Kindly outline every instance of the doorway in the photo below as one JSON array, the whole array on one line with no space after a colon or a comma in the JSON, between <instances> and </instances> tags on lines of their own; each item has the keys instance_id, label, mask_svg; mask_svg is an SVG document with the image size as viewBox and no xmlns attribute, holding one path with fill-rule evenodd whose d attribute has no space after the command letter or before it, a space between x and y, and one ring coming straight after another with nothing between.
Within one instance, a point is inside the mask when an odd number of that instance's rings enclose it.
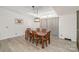
<instances>
[{"instance_id":1,"label":"doorway","mask_svg":"<svg viewBox=\"0 0 79 59\"><path fill-rule=\"evenodd\" d=\"M51 31L51 35L52 35L58 38L59 36L59 18L57 17L53 17L51 18L42 19L41 22L41 28L46 28L50 30Z\"/></svg>"}]
</instances>

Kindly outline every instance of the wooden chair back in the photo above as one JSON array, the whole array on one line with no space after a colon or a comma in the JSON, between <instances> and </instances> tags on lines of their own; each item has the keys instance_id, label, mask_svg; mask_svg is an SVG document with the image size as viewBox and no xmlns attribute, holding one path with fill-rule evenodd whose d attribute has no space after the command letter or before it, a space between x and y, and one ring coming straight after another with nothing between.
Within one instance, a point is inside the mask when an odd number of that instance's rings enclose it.
<instances>
[{"instance_id":1,"label":"wooden chair back","mask_svg":"<svg viewBox=\"0 0 79 59\"><path fill-rule=\"evenodd\" d=\"M30 36L30 32L31 28L27 28L25 32L25 39L27 39L27 41Z\"/></svg>"},{"instance_id":2,"label":"wooden chair back","mask_svg":"<svg viewBox=\"0 0 79 59\"><path fill-rule=\"evenodd\" d=\"M45 37L48 41L50 38L50 31L48 32L47 33Z\"/></svg>"},{"instance_id":3,"label":"wooden chair back","mask_svg":"<svg viewBox=\"0 0 79 59\"><path fill-rule=\"evenodd\" d=\"M46 31L47 30L43 28L42 31L43 32L45 33Z\"/></svg>"},{"instance_id":4,"label":"wooden chair back","mask_svg":"<svg viewBox=\"0 0 79 59\"><path fill-rule=\"evenodd\" d=\"M27 28L26 31L27 36L29 37L31 29L32 28Z\"/></svg>"},{"instance_id":5,"label":"wooden chair back","mask_svg":"<svg viewBox=\"0 0 79 59\"><path fill-rule=\"evenodd\" d=\"M31 30L31 28L27 28L26 30Z\"/></svg>"},{"instance_id":6,"label":"wooden chair back","mask_svg":"<svg viewBox=\"0 0 79 59\"><path fill-rule=\"evenodd\" d=\"M37 38L38 38L38 34L34 31L32 31L34 37Z\"/></svg>"},{"instance_id":7,"label":"wooden chair back","mask_svg":"<svg viewBox=\"0 0 79 59\"><path fill-rule=\"evenodd\" d=\"M40 28L36 28L36 31L40 32Z\"/></svg>"}]
</instances>

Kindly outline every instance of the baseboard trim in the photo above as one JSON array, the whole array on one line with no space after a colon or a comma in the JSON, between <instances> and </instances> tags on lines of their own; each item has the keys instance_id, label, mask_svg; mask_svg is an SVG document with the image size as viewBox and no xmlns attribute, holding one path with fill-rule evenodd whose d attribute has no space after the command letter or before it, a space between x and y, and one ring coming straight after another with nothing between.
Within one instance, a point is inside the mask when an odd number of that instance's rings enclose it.
<instances>
[{"instance_id":1,"label":"baseboard trim","mask_svg":"<svg viewBox=\"0 0 79 59\"><path fill-rule=\"evenodd\" d=\"M3 40L15 37L22 36L25 34L20 34L16 35L8 36L0 38L0 40Z\"/></svg>"}]
</instances>

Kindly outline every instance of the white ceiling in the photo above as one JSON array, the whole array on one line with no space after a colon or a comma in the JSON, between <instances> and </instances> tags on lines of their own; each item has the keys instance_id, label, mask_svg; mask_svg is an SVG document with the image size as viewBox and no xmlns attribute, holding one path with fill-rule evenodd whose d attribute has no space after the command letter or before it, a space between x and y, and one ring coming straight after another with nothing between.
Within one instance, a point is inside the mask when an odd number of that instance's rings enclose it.
<instances>
[{"instance_id":1,"label":"white ceiling","mask_svg":"<svg viewBox=\"0 0 79 59\"><path fill-rule=\"evenodd\" d=\"M76 12L78 9L79 11L79 6L53 6L53 8L57 13L59 15L72 14Z\"/></svg>"},{"instance_id":2,"label":"white ceiling","mask_svg":"<svg viewBox=\"0 0 79 59\"><path fill-rule=\"evenodd\" d=\"M31 10L27 13L36 17L46 17L47 15L47 17L51 16L54 17L58 17L58 16L55 11L51 6L35 6L34 10L31 6L29 6L29 10ZM37 12L37 7L38 9L38 15ZM26 7L25 7L26 9L28 8Z\"/></svg>"},{"instance_id":3,"label":"white ceiling","mask_svg":"<svg viewBox=\"0 0 79 59\"><path fill-rule=\"evenodd\" d=\"M36 16L43 17L57 17L61 15L70 14L75 13L78 9L79 11L79 6L38 6L38 16L36 12L37 9L36 8L34 9L30 6L3 6L1 7L0 8L0 9L3 8L7 10L12 11L16 13L16 12L22 14L26 13L28 15L38 17Z\"/></svg>"}]
</instances>

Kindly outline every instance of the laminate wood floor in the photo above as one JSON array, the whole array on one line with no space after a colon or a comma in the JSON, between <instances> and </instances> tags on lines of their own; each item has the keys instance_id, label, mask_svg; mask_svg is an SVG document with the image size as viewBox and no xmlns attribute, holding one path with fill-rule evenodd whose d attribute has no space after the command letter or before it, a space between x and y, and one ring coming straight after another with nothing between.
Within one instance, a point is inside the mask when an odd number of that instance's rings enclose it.
<instances>
[{"instance_id":1,"label":"laminate wood floor","mask_svg":"<svg viewBox=\"0 0 79 59\"><path fill-rule=\"evenodd\" d=\"M20 37L16 37L3 40L0 40L0 52L77 52L78 51L76 46L76 42L73 42L65 40L59 39L55 37L52 36L51 39L51 41L50 46L49 44L47 48L46 46L43 50L41 47L41 45L40 43L37 47L35 43L34 44L30 42L25 40L24 37L25 36L18 36Z\"/></svg>"}]
</instances>

